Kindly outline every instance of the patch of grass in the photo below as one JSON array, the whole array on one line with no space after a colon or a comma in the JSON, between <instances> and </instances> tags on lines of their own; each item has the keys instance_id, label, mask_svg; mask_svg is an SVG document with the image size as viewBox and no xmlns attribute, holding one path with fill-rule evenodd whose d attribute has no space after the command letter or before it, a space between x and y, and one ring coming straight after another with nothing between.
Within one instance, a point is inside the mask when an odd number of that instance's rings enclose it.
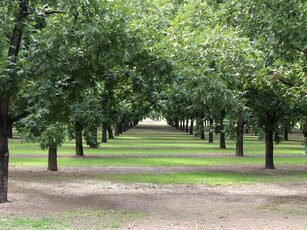
<instances>
[{"instance_id":1,"label":"patch of grass","mask_svg":"<svg viewBox=\"0 0 307 230\"><path fill-rule=\"evenodd\" d=\"M221 185L225 186L228 185L264 183L285 183L285 181L288 183L295 183L300 182L307 179L307 173L297 173L290 175L283 175L282 173L274 175L267 175L259 173L248 173L244 172L240 173L218 172L185 172L183 173L152 174L148 173L122 174L105 174L97 175L98 179L126 183L142 183L165 184L196 184L217 185Z\"/></svg>"},{"instance_id":2,"label":"patch of grass","mask_svg":"<svg viewBox=\"0 0 307 230\"><path fill-rule=\"evenodd\" d=\"M147 214L140 212L130 212L122 210L114 210L92 209L78 209L76 210L72 210L67 212L63 214L63 218L70 223L70 227L74 228L74 225L78 225L79 228L84 224L91 222L91 226L94 226L108 228L117 228L121 227L121 223L134 220L147 218ZM84 221L84 223L81 222Z\"/></svg>"},{"instance_id":3,"label":"patch of grass","mask_svg":"<svg viewBox=\"0 0 307 230\"><path fill-rule=\"evenodd\" d=\"M28 229L26 230L57 229L59 230L64 229L79 229L86 228L86 227L90 221L92 227L96 227L96 229L107 228L117 228L121 227L121 224L125 222L135 220L147 218L147 214L140 212L130 212L122 210L105 210L81 209L76 210L72 210L62 213L56 213L51 216L45 217L17 217L13 214L5 216L0 219L0 229L3 230L21 230Z\"/></svg>"},{"instance_id":4,"label":"patch of grass","mask_svg":"<svg viewBox=\"0 0 307 230\"><path fill-rule=\"evenodd\" d=\"M303 216L307 216L307 211L305 207L303 206L296 205L290 204L284 204L268 203L270 204L259 205L258 208L259 209L274 211L281 212L285 213L285 214Z\"/></svg>"},{"instance_id":5,"label":"patch of grass","mask_svg":"<svg viewBox=\"0 0 307 230\"><path fill-rule=\"evenodd\" d=\"M306 179L306 172L301 174L282 175L278 174L266 175L261 169L264 165L264 141L260 141L253 135L245 135L245 141L244 145L245 157L234 157L235 149L235 142L231 140L227 140L227 149L219 149L218 135L214 135L214 144L209 144L207 140L200 140L192 135L180 132L167 126L148 126L144 125L139 127L131 129L126 133L101 145L99 149L94 149L84 148L86 157L82 158L73 157L75 149L74 146L74 141L66 141L58 151L59 156L58 161L59 168L64 167L181 167L205 167L209 169L213 167L228 168L259 167L258 174L249 173L241 174L222 173L218 169L215 174L211 171L204 173L185 173L159 175L149 174L106 175L101 177L108 180L123 181L157 183L193 183L224 184L268 182L286 183ZM22 138L10 139L10 151L11 155L10 162L10 166L47 167L47 151L42 151L37 144L22 144ZM306 167L307 163L307 155L303 155L303 151L301 143L302 135L296 134L290 137L290 141L283 142L275 147L275 156L274 161L277 169L283 166L293 166Z\"/></svg>"},{"instance_id":6,"label":"patch of grass","mask_svg":"<svg viewBox=\"0 0 307 230\"><path fill-rule=\"evenodd\" d=\"M16 217L13 215L9 215L0 219L0 229L6 230L13 229L19 230L29 229L27 230L36 229L66 229L68 225L66 221L53 217L40 217L42 218L34 217Z\"/></svg>"},{"instance_id":7,"label":"patch of grass","mask_svg":"<svg viewBox=\"0 0 307 230\"><path fill-rule=\"evenodd\" d=\"M58 164L61 166L73 166L92 167L90 166L105 167L111 166L118 167L140 166L157 167L163 167L186 166L196 167L209 166L213 166L232 165L236 164L241 165L249 165L254 166L263 164L264 160L263 158L249 157L237 158L239 157L229 157L225 156L209 158L185 158L176 157L178 158L166 157L136 157L138 158L126 156L128 157L114 158L72 158L62 157L58 159ZM47 158L37 158L33 157L31 158L12 158L10 161L10 165L21 166L40 166L47 167ZM278 165L307 165L307 157L276 157L274 162Z\"/></svg>"}]
</instances>

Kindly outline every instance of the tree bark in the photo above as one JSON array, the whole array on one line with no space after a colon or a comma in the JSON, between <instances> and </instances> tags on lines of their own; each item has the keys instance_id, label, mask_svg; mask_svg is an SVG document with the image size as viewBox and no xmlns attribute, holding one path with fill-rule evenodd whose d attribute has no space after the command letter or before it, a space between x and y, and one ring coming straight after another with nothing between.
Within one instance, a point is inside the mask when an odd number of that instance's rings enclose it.
<instances>
[{"instance_id":1,"label":"tree bark","mask_svg":"<svg viewBox=\"0 0 307 230\"><path fill-rule=\"evenodd\" d=\"M9 121L6 122L8 122L7 131L8 138L13 138L13 123Z\"/></svg>"},{"instance_id":2,"label":"tree bark","mask_svg":"<svg viewBox=\"0 0 307 230\"><path fill-rule=\"evenodd\" d=\"M189 134L192 135L193 135L193 130L194 126L193 128L194 124L194 120L192 119L191 118L191 122Z\"/></svg>"},{"instance_id":3,"label":"tree bark","mask_svg":"<svg viewBox=\"0 0 307 230\"><path fill-rule=\"evenodd\" d=\"M121 127L120 123L116 123L115 130L115 136L119 136L121 132Z\"/></svg>"},{"instance_id":4,"label":"tree bark","mask_svg":"<svg viewBox=\"0 0 307 230\"><path fill-rule=\"evenodd\" d=\"M180 129L180 126L178 118L175 122L175 125L176 129Z\"/></svg>"},{"instance_id":5,"label":"tree bark","mask_svg":"<svg viewBox=\"0 0 307 230\"><path fill-rule=\"evenodd\" d=\"M226 113L225 111L221 111L220 129L220 148L222 149L226 149L225 133L224 128L224 120Z\"/></svg>"},{"instance_id":6,"label":"tree bark","mask_svg":"<svg viewBox=\"0 0 307 230\"><path fill-rule=\"evenodd\" d=\"M108 125L107 128L108 134L108 138L111 139L115 139L113 135L113 133L111 125Z\"/></svg>"},{"instance_id":7,"label":"tree bark","mask_svg":"<svg viewBox=\"0 0 307 230\"><path fill-rule=\"evenodd\" d=\"M75 124L75 152L77 157L82 157L84 156L82 135L82 125L80 123L76 121Z\"/></svg>"},{"instance_id":8,"label":"tree bark","mask_svg":"<svg viewBox=\"0 0 307 230\"><path fill-rule=\"evenodd\" d=\"M236 156L244 156L243 146L244 128L244 121L243 116L244 115L240 114L237 121L236 138Z\"/></svg>"},{"instance_id":9,"label":"tree bark","mask_svg":"<svg viewBox=\"0 0 307 230\"><path fill-rule=\"evenodd\" d=\"M186 127L185 132L188 133L189 133L189 128L188 123L189 125L189 118L188 120L187 118L186 123L185 129Z\"/></svg>"},{"instance_id":10,"label":"tree bark","mask_svg":"<svg viewBox=\"0 0 307 230\"><path fill-rule=\"evenodd\" d=\"M266 129L265 132L265 145L266 149L265 160L265 169L275 169L273 159L273 147L274 149L273 140L273 130L269 129Z\"/></svg>"},{"instance_id":11,"label":"tree bark","mask_svg":"<svg viewBox=\"0 0 307 230\"><path fill-rule=\"evenodd\" d=\"M101 142L102 142L106 143L107 141L107 124L105 123L103 123L102 128L102 138Z\"/></svg>"},{"instance_id":12,"label":"tree bark","mask_svg":"<svg viewBox=\"0 0 307 230\"><path fill-rule=\"evenodd\" d=\"M57 147L54 143L54 145L49 146L48 153L48 170L51 171L58 171L57 160Z\"/></svg>"},{"instance_id":13,"label":"tree bark","mask_svg":"<svg viewBox=\"0 0 307 230\"><path fill-rule=\"evenodd\" d=\"M210 128L209 133L209 143L213 143L213 130L212 132L213 126L213 119L210 119L209 122L209 130Z\"/></svg>"},{"instance_id":14,"label":"tree bark","mask_svg":"<svg viewBox=\"0 0 307 230\"><path fill-rule=\"evenodd\" d=\"M205 140L205 139L204 124L202 118L200 121L200 138L201 140Z\"/></svg>"},{"instance_id":15,"label":"tree bark","mask_svg":"<svg viewBox=\"0 0 307 230\"><path fill-rule=\"evenodd\" d=\"M0 98L0 203L7 202L8 182L8 164L9 160L8 141L8 132L7 134L8 126L7 128L8 120L8 111L10 98L11 97L8 96ZM23 31L22 29L22 25L24 21L28 15L28 0L19 0L19 12L13 32L10 41L10 47L8 51L8 57L12 63L16 61L20 48Z\"/></svg>"},{"instance_id":16,"label":"tree bark","mask_svg":"<svg viewBox=\"0 0 307 230\"><path fill-rule=\"evenodd\" d=\"M8 142L7 127L8 113L9 99L5 98L0 101L0 203L4 203L8 201L7 199L8 185L8 165L9 159Z\"/></svg>"},{"instance_id":17,"label":"tree bark","mask_svg":"<svg viewBox=\"0 0 307 230\"><path fill-rule=\"evenodd\" d=\"M285 123L284 126L284 140L288 141L289 140L288 135L289 137L288 133L289 135L289 127L288 123Z\"/></svg>"}]
</instances>

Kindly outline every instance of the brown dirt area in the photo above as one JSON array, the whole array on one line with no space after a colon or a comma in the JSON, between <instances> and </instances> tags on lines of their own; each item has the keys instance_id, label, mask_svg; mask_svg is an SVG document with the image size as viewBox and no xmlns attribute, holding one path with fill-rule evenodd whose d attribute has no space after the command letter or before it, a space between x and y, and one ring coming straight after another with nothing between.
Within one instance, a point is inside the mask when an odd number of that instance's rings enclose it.
<instances>
[{"instance_id":1,"label":"brown dirt area","mask_svg":"<svg viewBox=\"0 0 307 230\"><path fill-rule=\"evenodd\" d=\"M14 167L10 167L9 196L10 202L0 205L0 215L11 213L17 216L21 216L30 214L40 216L50 216L63 213L70 210L84 209L123 210L130 212L143 212L147 217L137 217L121 222L117 229L151 229L155 230L174 229L276 229L291 229L296 230L307 229L307 181L295 184L268 184L262 183L251 185L229 186L183 185L158 185L138 183L133 184L117 183L103 181L90 176L99 173L150 172L152 168L143 167L119 168L114 167L104 168L64 168L57 172L48 172L42 168ZM72 224L69 229L108 229L103 227L100 218L96 216L89 219L81 217L76 224ZM162 172L169 171L188 171L187 168L174 168L154 169ZM229 168L225 170L243 170ZM290 168L285 171L296 170Z\"/></svg>"}]
</instances>

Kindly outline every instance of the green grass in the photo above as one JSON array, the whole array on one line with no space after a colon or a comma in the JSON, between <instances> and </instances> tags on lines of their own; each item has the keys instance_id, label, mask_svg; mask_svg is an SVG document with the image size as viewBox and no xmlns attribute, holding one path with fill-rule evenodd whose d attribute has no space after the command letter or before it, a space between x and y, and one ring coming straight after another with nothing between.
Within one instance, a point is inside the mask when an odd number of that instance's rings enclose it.
<instances>
[{"instance_id":1,"label":"green grass","mask_svg":"<svg viewBox=\"0 0 307 230\"><path fill-rule=\"evenodd\" d=\"M102 144L100 148L96 149L84 148L86 157L82 158L78 158L74 157L74 141L66 141L58 151L59 156L58 161L59 168L66 167L163 167L189 167L189 172L156 174L153 169L153 173L127 174L112 174L98 175L99 179L122 182L137 182L158 183L165 184L169 183L182 184L207 184L214 185L221 184L225 185L232 184L240 184L264 182L291 183L302 181L306 181L306 171L294 173L290 170L279 171L278 169L291 166L298 167L307 167L307 156L303 154L303 149L301 144L302 136L297 134L290 136L290 141L285 141L275 147L275 157L274 161L278 173L272 173L266 174L263 168L264 164L264 142L259 140L253 135L245 135L245 157L234 157L235 142L231 140L227 140L227 149L219 149L218 135L214 136L214 144L207 143L207 140L201 140L191 135L172 129L167 126L162 126L158 128L150 126L139 127L141 128L133 128L126 133L115 139ZM42 151L36 143L28 144L22 143L22 138L10 139L10 151L11 155L10 162L10 166L47 167L47 151ZM223 172L219 169L226 169L233 168L228 172ZM240 172L241 167L245 173L233 173L236 171ZM211 167L219 167L215 173ZM199 168L203 168L203 172L199 172ZM197 166L194 173L192 168ZM250 172L245 169L251 167Z\"/></svg>"},{"instance_id":2,"label":"green grass","mask_svg":"<svg viewBox=\"0 0 307 230\"><path fill-rule=\"evenodd\" d=\"M118 157L106 158L85 158L63 157L58 158L58 164L63 167L65 166L96 167L110 167L108 166L119 167L139 166L148 167L165 167L188 166L194 167L213 166L241 165L250 166L259 166L263 164L263 158L257 157L246 157L240 158L229 156L224 156L208 158L185 158L187 157L182 158L178 157L174 158L170 157L133 157L125 156L127 157L116 158ZM47 166L47 162L46 158L11 158L10 165L19 166ZM302 166L306 165L307 161L307 157L276 157L275 162L278 165L293 165Z\"/></svg>"},{"instance_id":3,"label":"green grass","mask_svg":"<svg viewBox=\"0 0 307 230\"><path fill-rule=\"evenodd\" d=\"M0 220L0 229L5 230L14 229L18 230L22 230L26 229L29 230L54 229L81 229L83 225L88 227L88 223L91 223L91 227L95 229L108 228L117 228L121 227L121 223L137 219L143 219L147 217L146 213L136 212L137 211L131 212L120 210L88 209L78 209L76 210L71 210L60 214L56 213L50 216L46 217L35 217L31 216L17 217L13 214L4 216Z\"/></svg>"},{"instance_id":4,"label":"green grass","mask_svg":"<svg viewBox=\"0 0 307 230\"><path fill-rule=\"evenodd\" d=\"M17 230L21 230L28 229L28 230L35 229L39 229L37 230L44 229L67 229L68 225L66 221L53 217L17 217L13 215L7 215L6 217L2 217L0 220L0 229L7 230L12 229Z\"/></svg>"},{"instance_id":5,"label":"green grass","mask_svg":"<svg viewBox=\"0 0 307 230\"><path fill-rule=\"evenodd\" d=\"M124 183L142 183L165 184L203 184L211 186L215 186L220 185L224 186L233 185L242 185L260 183L283 183L286 179L287 183L295 183L305 181L307 180L307 174L302 172L300 173L293 173L290 175L284 175L278 174L274 175L270 175L259 173L237 172L239 173L231 172L233 173L225 172L187 172L183 173L178 173L156 174L143 173L131 174L102 174L97 177L102 180L121 182Z\"/></svg>"}]
</instances>

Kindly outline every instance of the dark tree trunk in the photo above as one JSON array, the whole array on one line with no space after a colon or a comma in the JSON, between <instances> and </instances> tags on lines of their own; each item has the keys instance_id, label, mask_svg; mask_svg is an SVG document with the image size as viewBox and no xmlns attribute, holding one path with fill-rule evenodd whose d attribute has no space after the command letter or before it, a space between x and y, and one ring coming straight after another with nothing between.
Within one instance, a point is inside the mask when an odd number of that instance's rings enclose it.
<instances>
[{"instance_id":1,"label":"dark tree trunk","mask_svg":"<svg viewBox=\"0 0 307 230\"><path fill-rule=\"evenodd\" d=\"M205 139L204 124L202 119L201 118L199 125L200 123L200 138L201 140L205 140Z\"/></svg>"},{"instance_id":2,"label":"dark tree trunk","mask_svg":"<svg viewBox=\"0 0 307 230\"><path fill-rule=\"evenodd\" d=\"M176 119L175 124L176 129L180 129L180 127L179 120L177 120Z\"/></svg>"},{"instance_id":3,"label":"dark tree trunk","mask_svg":"<svg viewBox=\"0 0 307 230\"><path fill-rule=\"evenodd\" d=\"M226 113L225 111L221 111L220 129L220 148L222 149L226 149L225 133L224 128L224 120Z\"/></svg>"},{"instance_id":4,"label":"dark tree trunk","mask_svg":"<svg viewBox=\"0 0 307 230\"><path fill-rule=\"evenodd\" d=\"M57 160L57 146L55 145L51 145L53 146L49 146L48 153L48 170L51 171L58 171Z\"/></svg>"},{"instance_id":5,"label":"dark tree trunk","mask_svg":"<svg viewBox=\"0 0 307 230\"><path fill-rule=\"evenodd\" d=\"M107 127L108 134L108 138L111 139L115 139L113 135L113 131L111 126L109 124Z\"/></svg>"},{"instance_id":6,"label":"dark tree trunk","mask_svg":"<svg viewBox=\"0 0 307 230\"><path fill-rule=\"evenodd\" d=\"M0 101L0 203L4 203L8 201L7 199L8 185L8 165L9 159L8 142L7 127L8 113L9 99L5 98Z\"/></svg>"},{"instance_id":7,"label":"dark tree trunk","mask_svg":"<svg viewBox=\"0 0 307 230\"><path fill-rule=\"evenodd\" d=\"M209 122L209 130L210 128L209 133L209 143L213 143L213 119L210 119Z\"/></svg>"},{"instance_id":8,"label":"dark tree trunk","mask_svg":"<svg viewBox=\"0 0 307 230\"><path fill-rule=\"evenodd\" d=\"M123 122L120 122L119 125L120 125L119 128L119 133L122 134L123 134L123 131L124 127Z\"/></svg>"},{"instance_id":9,"label":"dark tree trunk","mask_svg":"<svg viewBox=\"0 0 307 230\"><path fill-rule=\"evenodd\" d=\"M186 122L186 126L185 126L186 128L185 132L188 133L189 133L189 129L188 122L189 124L189 119L187 119Z\"/></svg>"},{"instance_id":10,"label":"dark tree trunk","mask_svg":"<svg viewBox=\"0 0 307 230\"><path fill-rule=\"evenodd\" d=\"M120 123L116 123L115 130L115 136L119 136L121 132L121 127Z\"/></svg>"},{"instance_id":11,"label":"dark tree trunk","mask_svg":"<svg viewBox=\"0 0 307 230\"><path fill-rule=\"evenodd\" d=\"M107 124L105 123L103 123L102 128L102 138L101 142L102 142L106 143L107 141Z\"/></svg>"},{"instance_id":12,"label":"dark tree trunk","mask_svg":"<svg viewBox=\"0 0 307 230\"><path fill-rule=\"evenodd\" d=\"M9 101L10 101L9 97L4 97L0 99L0 203L7 202L8 182L8 164L9 160L8 141L8 132L7 134L8 128L7 126L8 122L8 115ZM22 24L27 16L28 14L28 0L19 0L19 12L10 42L10 47L8 53L9 58L12 63L16 62L17 57L19 52L23 32L22 28Z\"/></svg>"},{"instance_id":13,"label":"dark tree trunk","mask_svg":"<svg viewBox=\"0 0 307 230\"><path fill-rule=\"evenodd\" d=\"M288 123L285 123L284 126L284 140L288 141L289 140L288 136L289 132L289 127Z\"/></svg>"},{"instance_id":14,"label":"dark tree trunk","mask_svg":"<svg viewBox=\"0 0 307 230\"><path fill-rule=\"evenodd\" d=\"M307 154L307 123L303 123L305 124L302 124L302 131L304 138L304 142L305 154Z\"/></svg>"},{"instance_id":15,"label":"dark tree trunk","mask_svg":"<svg viewBox=\"0 0 307 230\"><path fill-rule=\"evenodd\" d=\"M129 130L129 122L128 121L124 121L123 124L123 132L125 132Z\"/></svg>"},{"instance_id":16,"label":"dark tree trunk","mask_svg":"<svg viewBox=\"0 0 307 230\"><path fill-rule=\"evenodd\" d=\"M8 138L13 138L13 123L9 121L8 120L8 125L7 130L8 134L7 132L8 135Z\"/></svg>"},{"instance_id":17,"label":"dark tree trunk","mask_svg":"<svg viewBox=\"0 0 307 230\"><path fill-rule=\"evenodd\" d=\"M236 156L244 156L243 147L244 128L244 121L243 116L244 115L240 114L237 121L236 138Z\"/></svg>"},{"instance_id":18,"label":"dark tree trunk","mask_svg":"<svg viewBox=\"0 0 307 230\"><path fill-rule=\"evenodd\" d=\"M190 132L189 130L190 135L193 135L193 130L194 126L193 128L194 122L193 118L192 120L191 118Z\"/></svg>"},{"instance_id":19,"label":"dark tree trunk","mask_svg":"<svg viewBox=\"0 0 307 230\"><path fill-rule=\"evenodd\" d=\"M82 125L80 123L76 121L75 124L75 152L77 157L82 157L84 156L82 135Z\"/></svg>"},{"instance_id":20,"label":"dark tree trunk","mask_svg":"<svg viewBox=\"0 0 307 230\"><path fill-rule=\"evenodd\" d=\"M249 129L248 125L245 125L245 133L248 134L249 134Z\"/></svg>"},{"instance_id":21,"label":"dark tree trunk","mask_svg":"<svg viewBox=\"0 0 307 230\"><path fill-rule=\"evenodd\" d=\"M265 132L265 145L266 149L265 162L265 169L275 169L273 159L273 147L274 149L273 140L273 131L270 129L266 129Z\"/></svg>"},{"instance_id":22,"label":"dark tree trunk","mask_svg":"<svg viewBox=\"0 0 307 230\"><path fill-rule=\"evenodd\" d=\"M185 132L185 126L186 122L185 124L185 119L183 119L182 124L182 131Z\"/></svg>"}]
</instances>

